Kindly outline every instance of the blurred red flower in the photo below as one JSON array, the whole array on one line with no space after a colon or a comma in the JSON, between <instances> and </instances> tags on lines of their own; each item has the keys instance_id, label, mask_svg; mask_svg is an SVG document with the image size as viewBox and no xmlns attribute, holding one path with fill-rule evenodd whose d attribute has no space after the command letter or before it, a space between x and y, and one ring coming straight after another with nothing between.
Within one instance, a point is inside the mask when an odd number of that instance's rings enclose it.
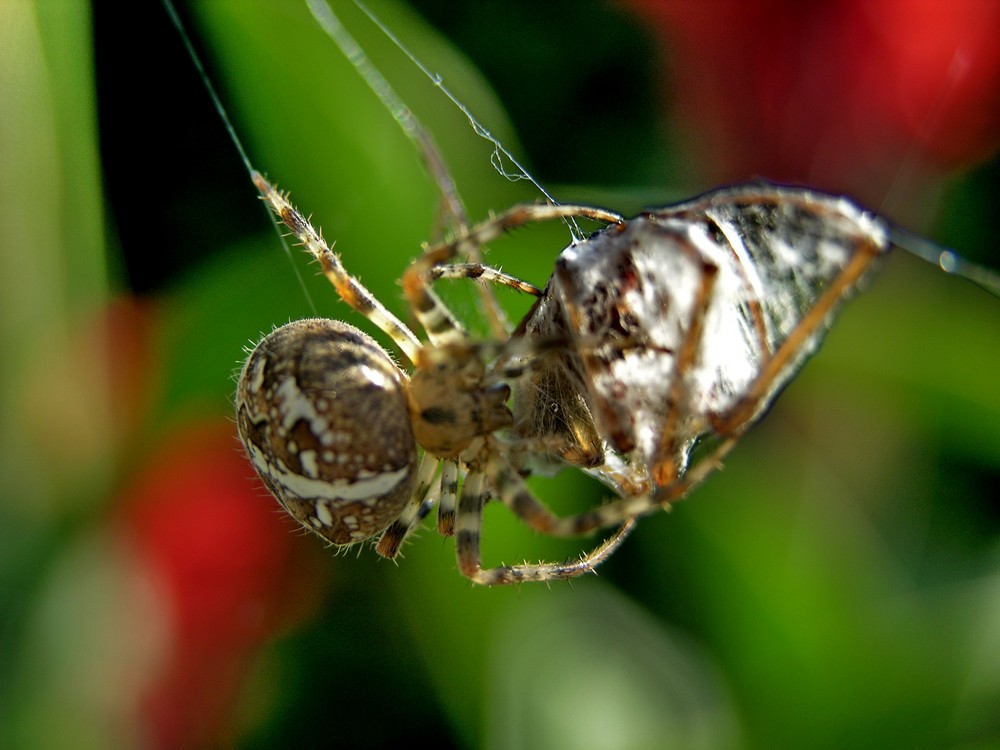
<instances>
[{"instance_id":1,"label":"blurred red flower","mask_svg":"<svg viewBox=\"0 0 1000 750\"><path fill-rule=\"evenodd\" d=\"M914 195L929 178L976 163L1000 146L1000 4L992 0L831 0L803 3L796 0L703 0L625 0L648 20L662 43L673 116L690 127L697 168L710 182L723 183L759 178L804 184L852 195L876 207L901 181Z\"/></svg>"},{"instance_id":2,"label":"blurred red flower","mask_svg":"<svg viewBox=\"0 0 1000 750\"><path fill-rule=\"evenodd\" d=\"M159 666L148 678L148 689L140 699L140 724L156 747L171 748L215 743L225 733L250 660L257 646L306 617L323 589L322 566L311 564L313 549L294 534L254 476L236 440L230 421L220 420L187 426L161 442L122 499L121 518L136 564L160 599L156 610L165 613L166 651L153 661Z\"/></svg>"}]
</instances>

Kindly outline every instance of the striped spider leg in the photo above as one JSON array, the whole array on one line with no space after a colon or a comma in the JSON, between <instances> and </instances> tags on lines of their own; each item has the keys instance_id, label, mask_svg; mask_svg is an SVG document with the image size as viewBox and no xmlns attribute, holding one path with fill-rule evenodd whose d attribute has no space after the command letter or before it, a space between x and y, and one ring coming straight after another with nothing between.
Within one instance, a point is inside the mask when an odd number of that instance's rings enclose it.
<instances>
[{"instance_id":1,"label":"striped spider leg","mask_svg":"<svg viewBox=\"0 0 1000 750\"><path fill-rule=\"evenodd\" d=\"M479 263L447 264L519 224L579 215L607 222L621 221L615 213L578 206L520 206L427 251L410 266L402 279L406 296L430 343L424 344L349 273L321 236L281 193L256 172L253 179L266 203L317 261L343 300L389 335L414 368L408 376L373 339L346 323L322 319L300 320L281 327L262 339L249 356L239 379L236 400L238 430L250 459L269 490L295 519L336 546L349 545L380 536L375 548L382 555L394 558L405 538L430 510L436 497L430 491L440 463L441 531L447 535L454 527L459 568L472 581L487 585L574 577L590 571L616 549L632 527L628 521L606 542L575 562L482 568L478 552L482 507L488 497L500 495L514 510L539 504L512 501L524 485L516 469L504 458L505 444L493 434L511 425L510 387L487 366L487 358L504 349L505 343L474 343L429 287L440 276L474 277L536 293L533 287ZM456 484L464 469L454 525ZM418 462L418 445L425 453Z\"/></svg>"}]
</instances>

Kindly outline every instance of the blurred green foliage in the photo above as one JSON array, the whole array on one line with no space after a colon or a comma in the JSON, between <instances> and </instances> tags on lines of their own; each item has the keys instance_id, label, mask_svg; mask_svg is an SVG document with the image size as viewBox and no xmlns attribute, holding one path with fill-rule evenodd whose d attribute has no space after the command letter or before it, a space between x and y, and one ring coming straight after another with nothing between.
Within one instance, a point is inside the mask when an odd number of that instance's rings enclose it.
<instances>
[{"instance_id":1,"label":"blurred green foliage","mask_svg":"<svg viewBox=\"0 0 1000 750\"><path fill-rule=\"evenodd\" d=\"M453 545L428 529L407 547L398 567L371 554L325 559L334 579L318 617L257 655L236 717L240 747L383 746L426 740L442 746L618 748L701 747L994 747L1000 745L1000 515L996 500L1000 473L1000 301L898 253L866 292L848 306L823 348L719 473L673 512L648 519L599 575L566 585L487 590L471 588L455 571ZM186 7L186 21L254 166L276 181L336 244L350 270L406 320L396 279L435 227L436 193L411 143L301 4L216 1ZM359 322L297 251L285 255L261 207L256 224L168 279L160 293L156 343L163 391L147 417L149 436L192 413L226 413L242 346L287 319L318 314ZM95 141L54 147L52 140L93 137L93 101L83 101L88 68L79 67L79 83L46 93L56 112L24 115L45 120L29 153L50 153L51 182L84 189L84 205L65 200L81 190L29 190L25 181L3 182L6 284L43 291L4 297L4 346L17 353L31 346L11 333L26 305L38 303L57 321L35 321L43 333L78 315L78 298L106 297L105 269L146 251L102 239ZM490 165L491 146L473 133L465 119L351 4L337 3L344 22L437 140L473 218L537 196L524 184L504 180ZM0 550L5 637L19 648L32 639L22 631L52 551L67 540L64 518L25 519L17 504L35 500L37 469L7 461ZM372 2L379 16L514 153L521 153L514 127L476 68L406 4ZM489 507L483 529L486 561L568 557L583 547L529 534L500 507ZM491 246L489 261L541 285L567 235L559 226L523 230ZM85 60L86 22L69 29L40 2L32 23L29 8L6 8L6 33L39 45L16 54L24 64L70 46ZM140 118L131 147L149 167L131 212L164 192L199 196L185 181L197 165L162 162L152 130ZM549 187L561 199L599 201L621 211L636 210L656 168L639 184ZM987 221L955 198L945 202L948 233L997 251ZM602 490L576 475L535 484L552 504L596 502ZM4 459L21 456L18 372L4 378ZM214 218L202 198L175 212L180 234L214 233ZM46 217L60 230L48 244L14 229L10 215ZM628 160L663 163L658 140L633 138ZM597 130L593 154L575 154L580 163L618 157ZM572 127L587 132L589 111L603 107L598 96L580 105ZM5 670L4 698L24 689L25 673ZM24 728L32 717L11 716L19 701L5 701L4 725ZM248 180L228 200L253 206L256 197ZM85 293L53 287L54 279L87 280ZM959 178L950 195L967 190L985 180L982 174ZM106 498L116 480L95 478L90 495ZM461 287L453 301L464 318L476 313ZM11 167L19 144L4 149L5 176L14 180ZM570 77L579 60L566 59L557 74ZM581 26L532 30L565 36ZM661 201L677 195L678 187L663 184ZM80 248L105 244L104 259ZM525 303L503 296L515 316ZM643 133L655 132L646 118L634 126Z\"/></svg>"}]
</instances>

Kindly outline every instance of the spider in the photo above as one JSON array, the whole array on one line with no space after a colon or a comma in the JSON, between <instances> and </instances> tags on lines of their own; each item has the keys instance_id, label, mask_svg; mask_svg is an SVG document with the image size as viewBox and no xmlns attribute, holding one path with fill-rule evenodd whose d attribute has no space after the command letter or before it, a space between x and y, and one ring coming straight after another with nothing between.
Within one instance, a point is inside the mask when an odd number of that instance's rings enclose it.
<instances>
[{"instance_id":1,"label":"spider","mask_svg":"<svg viewBox=\"0 0 1000 750\"><path fill-rule=\"evenodd\" d=\"M960 262L963 275L997 294L997 277L912 237L844 198L800 188L763 183L724 188L626 220L611 211L586 206L542 204L520 205L476 225L470 225L443 159L430 137L324 3L310 3L310 9L421 153L453 235L423 250L401 278L405 298L425 337L419 337L346 270L339 257L285 195L254 169L251 178L273 213L317 262L343 301L388 335L410 367L404 369L374 340L350 324L316 318L289 323L264 337L250 353L238 382L236 405L239 433L255 469L279 502L300 524L339 548L375 539L376 552L390 559L436 505L438 532L455 537L458 568L470 581L486 585L565 579L591 572L621 545L638 519L682 499L717 467L819 345L836 312L890 248L898 245L943 266ZM496 499L537 532L566 537L617 527L606 540L574 561L484 567L479 553L483 507ZM523 223L591 219L606 227L564 249L542 289L481 262L480 248ZM530 492L525 477L569 466L588 473L608 486L617 497L576 516L559 517ZM476 279L492 337L473 338L432 289L436 280ZM516 326L508 326L486 283L534 296L534 304ZM487 131L463 108L480 134ZM513 159L492 136L496 150Z\"/></svg>"},{"instance_id":2,"label":"spider","mask_svg":"<svg viewBox=\"0 0 1000 750\"><path fill-rule=\"evenodd\" d=\"M239 434L256 471L283 507L302 525L338 547L375 539L377 553L393 559L408 536L437 503L439 533L455 537L458 569L473 582L488 585L570 578L592 571L624 541L638 517L668 506L705 479L817 346L835 310L890 245L888 225L842 198L765 184L723 189L677 206L646 213L628 221L604 209L570 205L520 205L424 250L405 271L401 283L410 308L427 336L425 344L352 275L307 219L261 173L253 172L254 183L277 218L319 263L341 299L387 334L413 367L407 374L376 341L347 323L317 318L292 322L265 336L250 354L239 378L236 405ZM534 530L562 537L617 526L613 536L575 561L483 567L480 555L481 512L488 499L498 499ZM581 217L606 223L607 227L565 249L543 290L474 260L480 247L524 223ZM435 279L475 278L533 295L536 303L508 337L475 341L431 289ZM559 518L531 493L523 475L552 463L580 467L609 485L620 497L582 514Z\"/></svg>"}]
</instances>

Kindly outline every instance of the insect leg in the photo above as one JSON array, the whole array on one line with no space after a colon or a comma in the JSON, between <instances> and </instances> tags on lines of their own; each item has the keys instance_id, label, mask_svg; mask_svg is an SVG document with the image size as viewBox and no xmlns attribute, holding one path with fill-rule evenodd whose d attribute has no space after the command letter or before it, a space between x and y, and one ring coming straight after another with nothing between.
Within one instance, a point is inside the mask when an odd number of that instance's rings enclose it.
<instances>
[{"instance_id":1,"label":"insect leg","mask_svg":"<svg viewBox=\"0 0 1000 750\"><path fill-rule=\"evenodd\" d=\"M706 315L709 307L719 270L717 266L707 261L701 261L701 280L693 305L683 342L677 354L670 384L668 409L657 452L650 467L656 486L666 486L678 480L683 467L679 458L682 453L682 446L678 444L678 435L682 433L677 428L688 400L685 392L688 373L697 368Z\"/></svg>"},{"instance_id":2,"label":"insect leg","mask_svg":"<svg viewBox=\"0 0 1000 750\"><path fill-rule=\"evenodd\" d=\"M767 403L775 391L794 371L811 338L826 325L830 315L856 285L871 264L883 251L875 242L858 239L856 248L849 261L767 361L743 398L733 407L712 419L712 426L715 432L722 436L737 436L747 429L757 416L763 404Z\"/></svg>"}]
</instances>

